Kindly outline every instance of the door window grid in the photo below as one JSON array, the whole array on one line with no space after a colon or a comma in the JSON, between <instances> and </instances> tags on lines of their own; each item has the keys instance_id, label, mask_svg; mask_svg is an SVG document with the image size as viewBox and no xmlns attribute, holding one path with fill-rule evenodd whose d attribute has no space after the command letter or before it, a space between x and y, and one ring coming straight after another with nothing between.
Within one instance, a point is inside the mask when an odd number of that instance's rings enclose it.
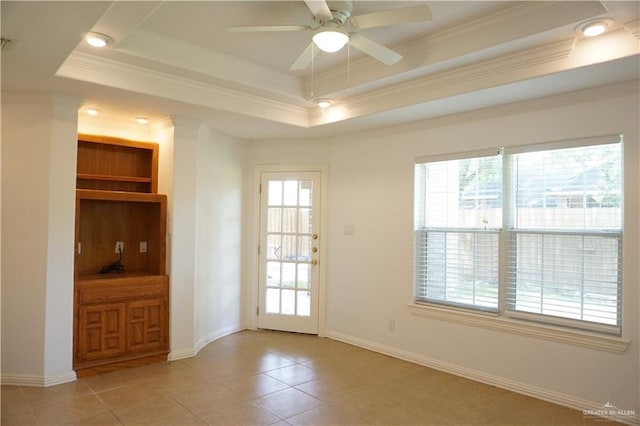
<instances>
[{"instance_id":1,"label":"door window grid","mask_svg":"<svg viewBox=\"0 0 640 426\"><path fill-rule=\"evenodd\" d=\"M311 206L313 181L281 180L273 180L268 182L268 198L266 286L266 312L287 315L310 316L311 303L310 294L311 270L310 266L312 241L312 227Z\"/></svg>"}]
</instances>

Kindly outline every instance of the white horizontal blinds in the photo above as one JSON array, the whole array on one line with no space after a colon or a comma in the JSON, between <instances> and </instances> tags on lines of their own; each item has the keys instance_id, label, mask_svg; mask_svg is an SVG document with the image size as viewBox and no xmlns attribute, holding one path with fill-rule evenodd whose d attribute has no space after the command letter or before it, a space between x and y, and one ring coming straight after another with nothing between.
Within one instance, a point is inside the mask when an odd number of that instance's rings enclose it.
<instances>
[{"instance_id":1,"label":"white horizontal blinds","mask_svg":"<svg viewBox=\"0 0 640 426\"><path fill-rule=\"evenodd\" d=\"M458 306L473 307L495 311L498 307L498 231L471 231L467 232L456 230L451 231L419 230L415 234L417 248L416 271L416 297L418 301L444 303Z\"/></svg>"},{"instance_id":2,"label":"white horizontal blinds","mask_svg":"<svg viewBox=\"0 0 640 426\"><path fill-rule=\"evenodd\" d=\"M498 309L498 244L502 213L502 163L500 155L487 156L416 164L414 231L414 254L416 297L418 301L439 303L493 310Z\"/></svg>"},{"instance_id":3,"label":"white horizontal blinds","mask_svg":"<svg viewBox=\"0 0 640 426\"><path fill-rule=\"evenodd\" d=\"M610 325L617 331L621 323L621 266L622 176L621 143L517 153L513 155L514 198L510 204L514 206L514 227L510 232L508 258L507 308L512 311L539 314L540 320L554 322L556 318L580 321L575 326L585 328L597 328L596 324Z\"/></svg>"}]
</instances>

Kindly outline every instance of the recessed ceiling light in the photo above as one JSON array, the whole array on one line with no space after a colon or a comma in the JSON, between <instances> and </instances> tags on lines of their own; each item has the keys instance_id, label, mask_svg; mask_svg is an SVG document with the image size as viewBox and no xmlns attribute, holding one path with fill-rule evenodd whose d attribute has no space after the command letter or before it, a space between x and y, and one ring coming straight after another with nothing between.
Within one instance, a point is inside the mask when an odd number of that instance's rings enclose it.
<instances>
[{"instance_id":1,"label":"recessed ceiling light","mask_svg":"<svg viewBox=\"0 0 640 426\"><path fill-rule=\"evenodd\" d=\"M97 33L92 32L87 34L85 38L86 42L90 45L97 48L102 48L112 43L113 40L109 37L103 34Z\"/></svg>"},{"instance_id":2,"label":"recessed ceiling light","mask_svg":"<svg viewBox=\"0 0 640 426\"><path fill-rule=\"evenodd\" d=\"M328 98L318 98L320 99L315 99L314 101L319 107L324 109L329 107L333 104L333 100Z\"/></svg>"},{"instance_id":3,"label":"recessed ceiling light","mask_svg":"<svg viewBox=\"0 0 640 426\"><path fill-rule=\"evenodd\" d=\"M582 34L587 37L592 37L600 35L605 32L612 22L612 20L608 19L604 19L600 20L592 20L582 23L575 29Z\"/></svg>"},{"instance_id":4,"label":"recessed ceiling light","mask_svg":"<svg viewBox=\"0 0 640 426\"><path fill-rule=\"evenodd\" d=\"M99 114L99 110L98 110L94 108L90 108L86 110L87 115L96 116Z\"/></svg>"},{"instance_id":5,"label":"recessed ceiling light","mask_svg":"<svg viewBox=\"0 0 640 426\"><path fill-rule=\"evenodd\" d=\"M139 116L141 117L136 117L135 119L139 124L143 124L143 125L148 123L149 121L150 120L146 117L143 117Z\"/></svg>"}]
</instances>

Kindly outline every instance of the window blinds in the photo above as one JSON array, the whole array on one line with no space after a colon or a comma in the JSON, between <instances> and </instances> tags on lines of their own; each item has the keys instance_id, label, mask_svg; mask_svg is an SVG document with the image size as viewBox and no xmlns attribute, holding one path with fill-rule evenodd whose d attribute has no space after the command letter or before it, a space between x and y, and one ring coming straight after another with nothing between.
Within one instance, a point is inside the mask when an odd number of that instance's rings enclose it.
<instances>
[{"instance_id":1,"label":"window blinds","mask_svg":"<svg viewBox=\"0 0 640 426\"><path fill-rule=\"evenodd\" d=\"M418 301L441 303L496 311L498 307L498 278L499 274L498 251L499 230L502 219L501 209L502 197L502 164L500 155L478 157L416 164L415 265L416 297Z\"/></svg>"},{"instance_id":2,"label":"window blinds","mask_svg":"<svg viewBox=\"0 0 640 426\"><path fill-rule=\"evenodd\" d=\"M616 143L513 154L514 201L514 223L509 237L507 305L509 310L596 323L619 327L621 322L621 233L622 185L621 144Z\"/></svg>"},{"instance_id":3,"label":"window blinds","mask_svg":"<svg viewBox=\"0 0 640 426\"><path fill-rule=\"evenodd\" d=\"M503 155L462 155L456 159L438 157L433 162L421 157L415 167L414 257L415 297L417 302L431 302L499 312L508 315L573 327L616 333L620 333L622 318L622 150L621 137L617 135L512 148Z\"/></svg>"}]
</instances>

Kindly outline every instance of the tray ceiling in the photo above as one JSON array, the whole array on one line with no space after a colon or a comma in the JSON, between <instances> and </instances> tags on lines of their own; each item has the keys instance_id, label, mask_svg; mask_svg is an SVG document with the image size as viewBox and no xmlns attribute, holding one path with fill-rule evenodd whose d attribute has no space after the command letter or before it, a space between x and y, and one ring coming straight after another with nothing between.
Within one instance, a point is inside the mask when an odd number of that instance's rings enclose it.
<instances>
[{"instance_id":1,"label":"tray ceiling","mask_svg":"<svg viewBox=\"0 0 640 426\"><path fill-rule=\"evenodd\" d=\"M639 2L529 2L475 1L469 2L353 1L353 15L426 3L433 17L430 21L359 30L363 35L403 55L401 62L387 66L351 47L332 54L320 53L308 69L293 71L289 68L311 40L312 31L290 32L236 33L227 31L228 26L257 25L317 25L304 1L266 1L24 2L2 1L2 37L13 40L11 47L2 51L2 91L53 91L85 97L85 106L95 105L115 119L140 114L159 121L167 116L186 116L201 120L234 137L253 140L299 137L321 137L431 117L639 78ZM610 26L604 35L588 39L575 30L580 24L593 19L606 19ZM109 47L100 50L89 47L82 39L90 31L106 34L114 40ZM334 105L324 111L313 100L321 97L334 99Z\"/></svg>"}]
</instances>

